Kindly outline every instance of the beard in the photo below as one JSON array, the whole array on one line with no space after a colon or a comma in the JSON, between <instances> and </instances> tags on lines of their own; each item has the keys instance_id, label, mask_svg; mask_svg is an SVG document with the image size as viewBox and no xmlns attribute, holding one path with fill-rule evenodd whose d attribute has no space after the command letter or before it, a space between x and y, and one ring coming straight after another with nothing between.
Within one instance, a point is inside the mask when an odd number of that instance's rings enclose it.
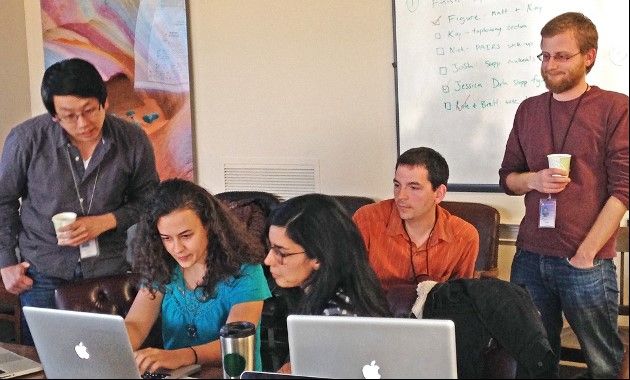
<instances>
[{"instance_id":1,"label":"beard","mask_svg":"<svg viewBox=\"0 0 630 380\"><path fill-rule=\"evenodd\" d=\"M548 74L542 67L541 70L541 76L542 76L546 86L551 92L557 94L565 92L572 89L580 83L582 78L582 74L578 72L579 68L570 68L564 76L560 77L557 75L553 75Z\"/></svg>"}]
</instances>

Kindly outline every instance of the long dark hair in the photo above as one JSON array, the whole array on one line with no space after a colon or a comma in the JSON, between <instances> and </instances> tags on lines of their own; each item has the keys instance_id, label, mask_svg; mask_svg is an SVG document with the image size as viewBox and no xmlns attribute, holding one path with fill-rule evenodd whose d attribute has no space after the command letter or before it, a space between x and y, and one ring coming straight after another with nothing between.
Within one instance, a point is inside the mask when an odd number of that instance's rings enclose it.
<instances>
[{"instance_id":1,"label":"long dark hair","mask_svg":"<svg viewBox=\"0 0 630 380\"><path fill-rule=\"evenodd\" d=\"M379 281L368 263L365 246L357 227L341 205L332 197L320 194L309 194L292 198L280 204L270 215L270 225L286 228L286 234L294 242L303 247L308 257L319 261L319 269L313 272L302 286L306 290L296 311L301 314L317 315L321 313L328 300L332 298L339 287L343 288L345 294L349 296L353 303L355 313L364 316L391 316L388 305Z\"/></svg>"},{"instance_id":2,"label":"long dark hair","mask_svg":"<svg viewBox=\"0 0 630 380\"><path fill-rule=\"evenodd\" d=\"M192 210L200 219L208 235L208 253L206 262L207 270L199 287L203 290L204 297L212 297L217 283L231 276L238 276L241 264L262 262L264 258L264 250L261 244L250 236L243 225L219 201L203 188L189 181L178 179L169 179L160 183L146 204L146 208L140 219L132 245L134 254L134 270L140 273L152 294L158 291L164 292L166 284L171 281L173 270L178 265L164 247L156 224L160 218L177 210Z\"/></svg>"}]
</instances>

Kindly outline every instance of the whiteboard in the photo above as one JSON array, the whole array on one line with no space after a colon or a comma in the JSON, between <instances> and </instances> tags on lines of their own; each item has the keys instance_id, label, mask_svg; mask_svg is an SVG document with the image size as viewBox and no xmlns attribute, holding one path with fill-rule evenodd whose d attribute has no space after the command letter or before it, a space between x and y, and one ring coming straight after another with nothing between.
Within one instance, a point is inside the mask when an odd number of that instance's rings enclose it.
<instances>
[{"instance_id":1,"label":"whiteboard","mask_svg":"<svg viewBox=\"0 0 630 380\"><path fill-rule=\"evenodd\" d=\"M628 1L592 0L501 1L497 0L394 0L398 134L399 152L418 146L432 147L444 156L450 167L449 189L460 191L498 191L498 171L517 107L526 98L547 91L540 73L540 62L536 57L540 52L540 30L551 18L568 11L582 12L595 23L599 34L599 48L595 65L587 77L587 83L606 89L628 94L628 33Z\"/></svg>"}]
</instances>

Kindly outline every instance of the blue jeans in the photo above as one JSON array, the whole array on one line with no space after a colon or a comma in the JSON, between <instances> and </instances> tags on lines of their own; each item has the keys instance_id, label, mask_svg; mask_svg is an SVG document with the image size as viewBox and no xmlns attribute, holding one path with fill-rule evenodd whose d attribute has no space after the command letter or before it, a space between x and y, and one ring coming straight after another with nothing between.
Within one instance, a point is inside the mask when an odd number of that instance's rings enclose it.
<instances>
[{"instance_id":1,"label":"blue jeans","mask_svg":"<svg viewBox=\"0 0 630 380\"><path fill-rule=\"evenodd\" d=\"M616 378L621 363L623 352L623 345L618 334L618 288L616 278L616 268L611 259L595 260L593 268L581 269L573 267L566 258L546 256L518 249L512 264L511 281L526 288L540 312L552 348L559 358L560 354L560 336L563 325L562 312L575 333L582 349L590 374L593 378Z\"/></svg>"},{"instance_id":2,"label":"blue jeans","mask_svg":"<svg viewBox=\"0 0 630 380\"><path fill-rule=\"evenodd\" d=\"M20 294L20 299L22 306L30 306L56 309L54 293L56 288L64 284L83 278L80 262L78 262L75 270L74 277L71 281L55 277L48 276L41 273L32 265L27 269L26 275L33 280L33 284L32 288ZM22 326L21 333L21 344L33 346L34 345L30 330L23 313L21 319Z\"/></svg>"}]
</instances>

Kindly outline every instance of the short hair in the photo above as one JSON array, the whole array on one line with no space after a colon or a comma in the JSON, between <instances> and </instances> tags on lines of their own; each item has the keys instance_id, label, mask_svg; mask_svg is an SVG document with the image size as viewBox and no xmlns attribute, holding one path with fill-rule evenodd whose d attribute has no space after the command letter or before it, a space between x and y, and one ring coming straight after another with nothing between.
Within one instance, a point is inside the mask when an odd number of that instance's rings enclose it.
<instances>
[{"instance_id":1,"label":"short hair","mask_svg":"<svg viewBox=\"0 0 630 380\"><path fill-rule=\"evenodd\" d=\"M547 22L542 28L540 33L542 38L549 38L570 30L576 39L581 53L584 53L589 50L598 48L598 33L596 27L592 21L582 13L576 12L568 12L559 15ZM586 68L586 72L589 73L595 62L594 60L591 65Z\"/></svg>"},{"instance_id":2,"label":"short hair","mask_svg":"<svg viewBox=\"0 0 630 380\"><path fill-rule=\"evenodd\" d=\"M433 191L435 190L441 185L446 186L449 178L449 168L447 162L441 154L431 148L425 147L418 147L416 148L412 148L406 151L399 156L396 163L395 169L402 165L405 166L418 166L426 168L428 172L429 181L431 182Z\"/></svg>"},{"instance_id":3,"label":"short hair","mask_svg":"<svg viewBox=\"0 0 630 380\"><path fill-rule=\"evenodd\" d=\"M90 62L77 58L72 58L57 62L50 66L45 72L42 80L41 91L42 100L46 108L51 116L56 116L56 111L54 105L54 96L61 96L70 95L82 98L96 98L101 106L104 106L107 98L107 90L104 81L96 68Z\"/></svg>"}]
</instances>

